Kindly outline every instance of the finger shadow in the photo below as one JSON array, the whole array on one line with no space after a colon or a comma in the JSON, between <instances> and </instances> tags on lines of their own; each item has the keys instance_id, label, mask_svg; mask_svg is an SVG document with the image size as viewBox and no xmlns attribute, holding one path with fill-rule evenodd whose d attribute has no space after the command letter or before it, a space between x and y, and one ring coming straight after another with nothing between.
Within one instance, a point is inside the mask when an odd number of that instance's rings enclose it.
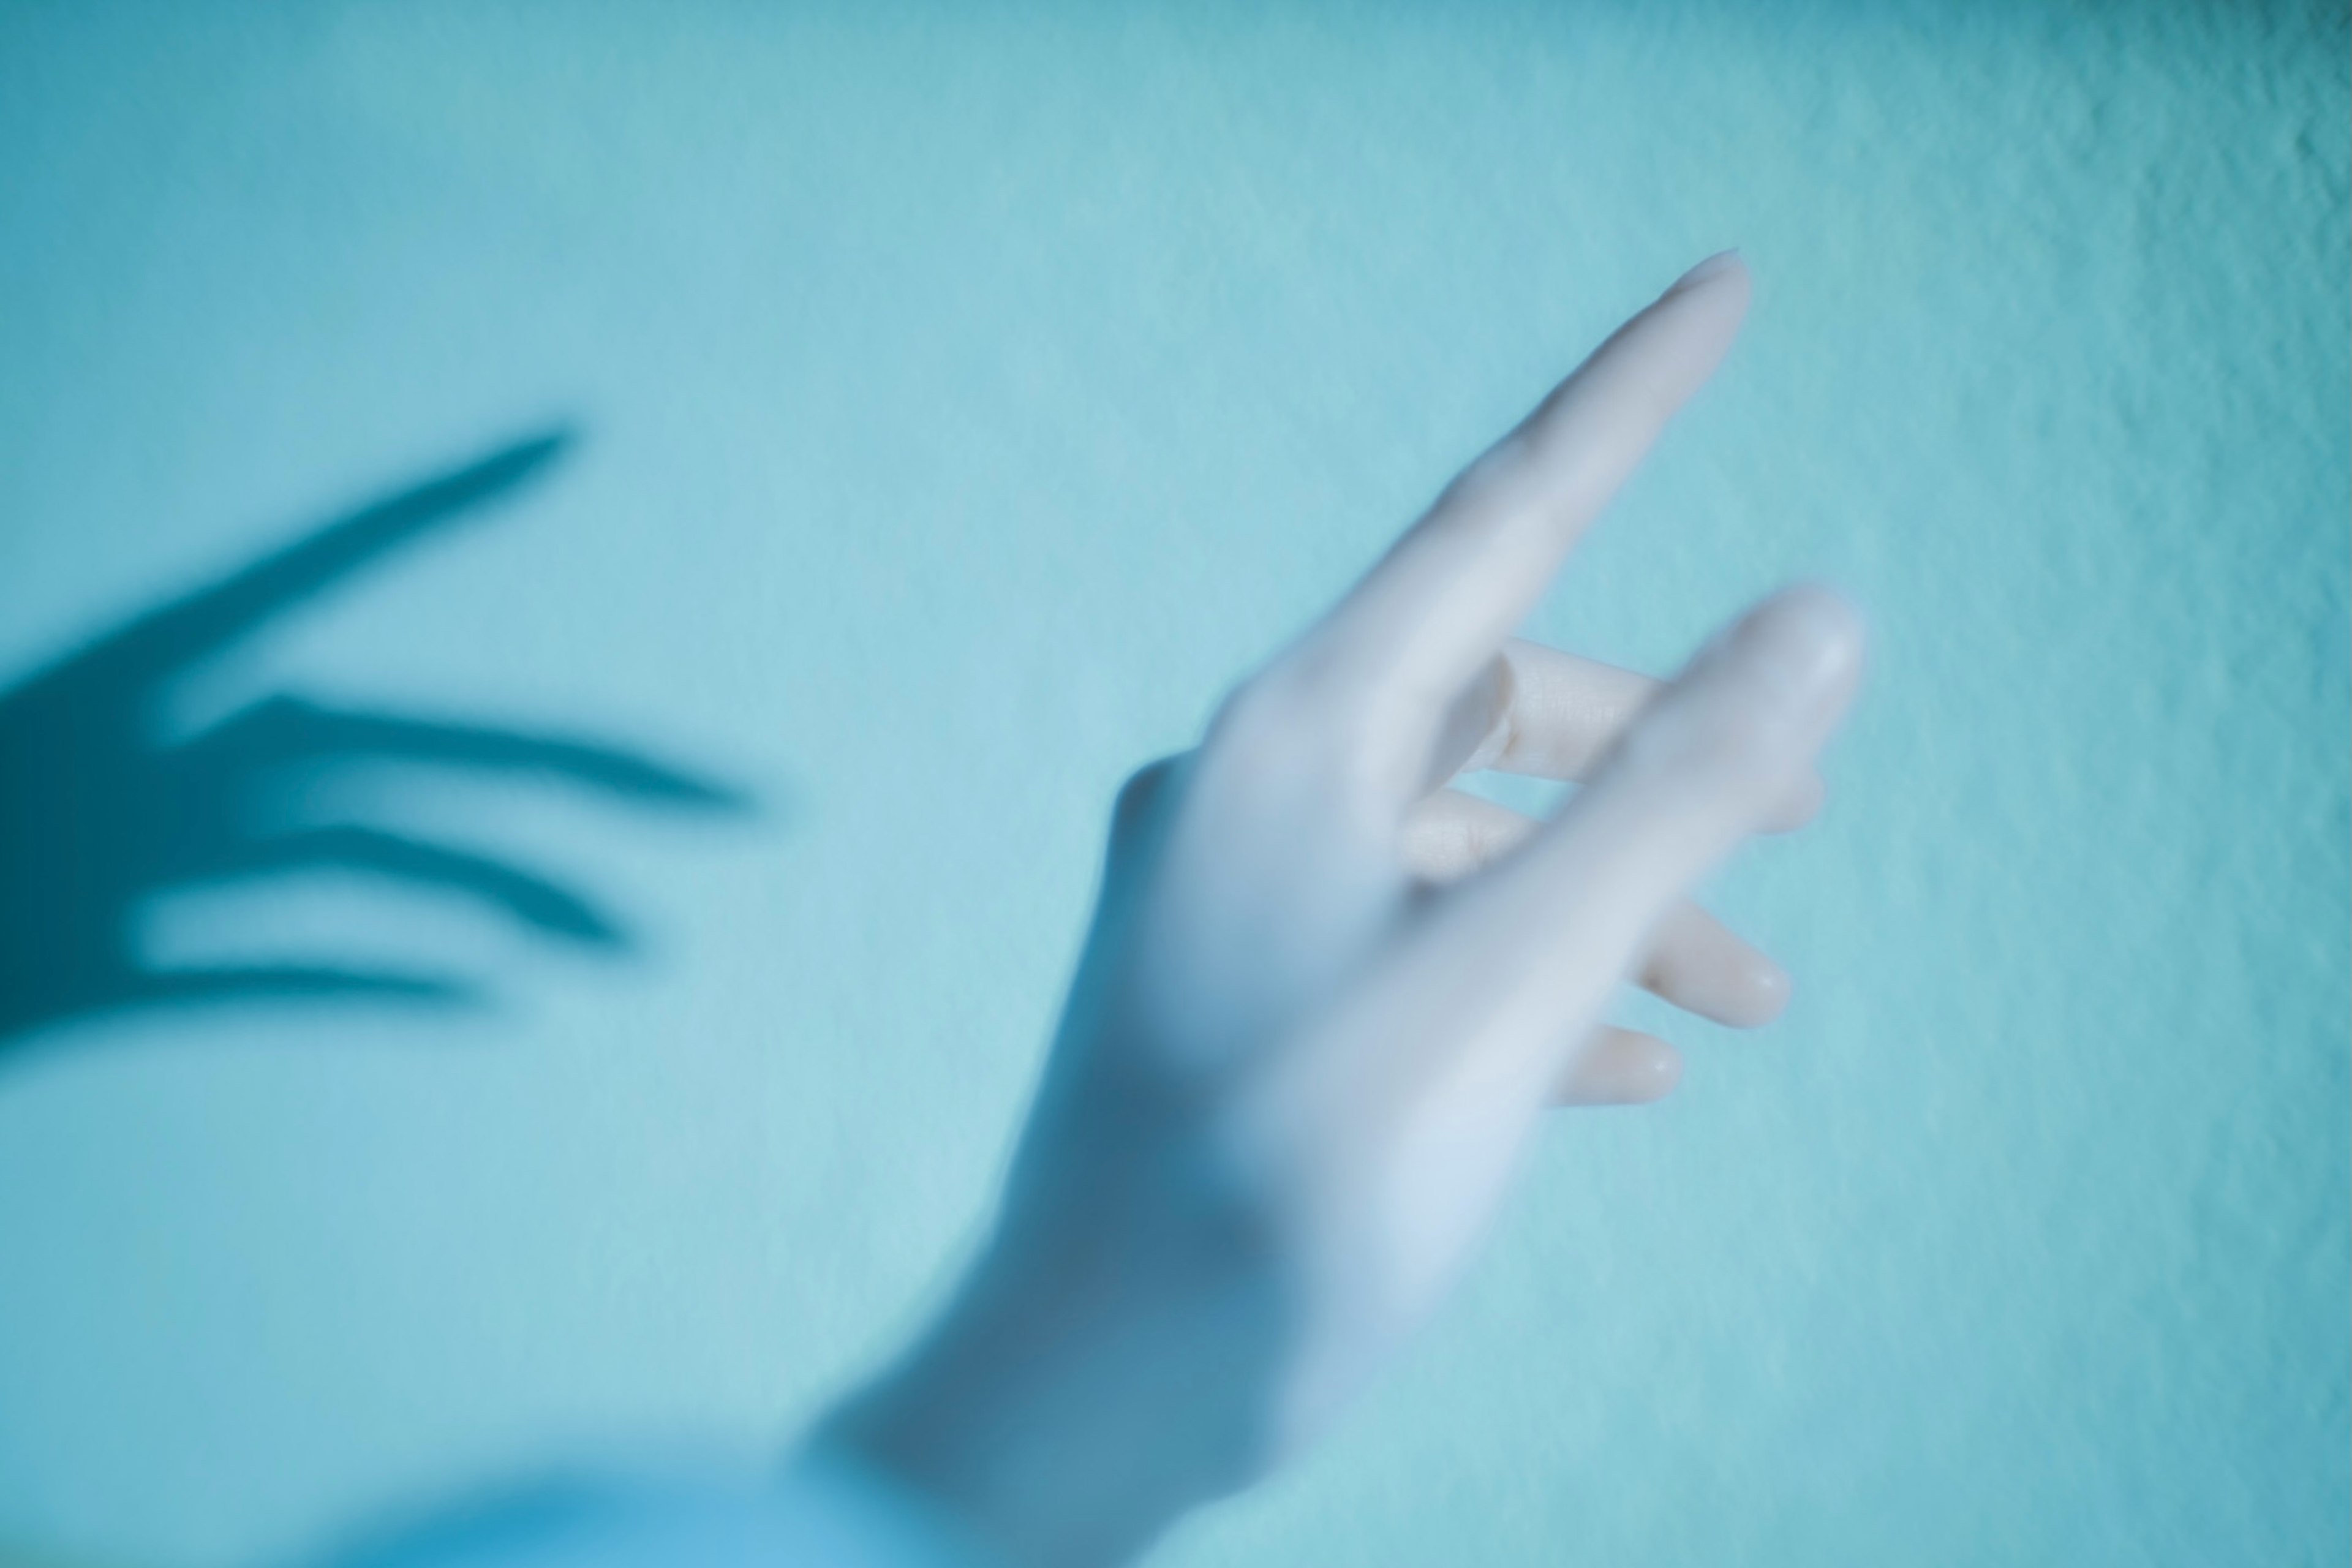
<instances>
[{"instance_id":1,"label":"finger shadow","mask_svg":"<svg viewBox=\"0 0 2352 1568\"><path fill-rule=\"evenodd\" d=\"M554 873L366 824L274 823L267 807L273 784L296 772L312 778L362 765L418 775L454 771L516 776L584 793L624 809L740 815L756 807L752 795L611 741L564 733L528 733L449 717L341 710L284 694L265 699L188 736L164 731L169 700L181 682L215 658L429 536L490 517L547 476L575 441L557 429L512 444L338 517L247 566L104 633L0 695L0 1057L29 1036L75 1019L131 1009L298 999L448 1004L483 997L478 981L353 962L156 968L140 952L137 917L157 896L193 886L329 868L484 909L535 935L609 957L635 945L621 919Z\"/></svg>"}]
</instances>

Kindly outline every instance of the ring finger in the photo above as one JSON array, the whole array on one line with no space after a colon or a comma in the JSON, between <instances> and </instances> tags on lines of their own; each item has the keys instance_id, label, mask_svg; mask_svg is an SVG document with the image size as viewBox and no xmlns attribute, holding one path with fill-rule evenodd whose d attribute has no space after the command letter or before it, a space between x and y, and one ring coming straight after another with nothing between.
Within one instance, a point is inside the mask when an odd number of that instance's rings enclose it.
<instances>
[{"instance_id":1,"label":"ring finger","mask_svg":"<svg viewBox=\"0 0 2352 1568\"><path fill-rule=\"evenodd\" d=\"M1773 960L1738 936L1696 902L1684 900L1672 908L1655 932L1634 976L1637 984L1675 1005L1720 1024L1747 1029L1769 1023L1784 1009L1790 991L1790 976ZM1418 804L1408 815L1398 846L1407 871L1431 882L1447 882L1467 875L1507 855L1540 826L1537 821L1496 804L1448 788Z\"/></svg>"}]
</instances>

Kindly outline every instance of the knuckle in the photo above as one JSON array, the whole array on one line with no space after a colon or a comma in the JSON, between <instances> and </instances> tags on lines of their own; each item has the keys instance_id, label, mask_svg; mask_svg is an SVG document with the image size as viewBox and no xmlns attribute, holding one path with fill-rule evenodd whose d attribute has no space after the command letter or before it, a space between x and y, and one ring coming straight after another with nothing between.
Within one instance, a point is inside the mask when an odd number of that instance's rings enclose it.
<instances>
[{"instance_id":1,"label":"knuckle","mask_svg":"<svg viewBox=\"0 0 2352 1568\"><path fill-rule=\"evenodd\" d=\"M1507 433L1459 471L1447 487L1444 500L1453 502L1474 502L1495 496L1510 494L1523 486L1536 457L1529 433L1523 428Z\"/></svg>"},{"instance_id":2,"label":"knuckle","mask_svg":"<svg viewBox=\"0 0 2352 1568\"><path fill-rule=\"evenodd\" d=\"M1317 669L1286 670L1254 687L1221 714L1205 751L1210 773L1261 802L1312 800L1328 811L1349 811L1378 799L1388 781L1381 773L1386 718L1361 682Z\"/></svg>"},{"instance_id":3,"label":"knuckle","mask_svg":"<svg viewBox=\"0 0 2352 1568\"><path fill-rule=\"evenodd\" d=\"M1110 808L1113 818L1128 823L1150 812L1176 768L1176 757L1157 757L1128 775Z\"/></svg>"},{"instance_id":4,"label":"knuckle","mask_svg":"<svg viewBox=\"0 0 2352 1568\"><path fill-rule=\"evenodd\" d=\"M1251 745L1263 737L1279 733L1286 728L1288 711L1296 703L1278 669L1263 672L1234 687L1223 700L1208 728L1207 750L1222 752Z\"/></svg>"},{"instance_id":5,"label":"knuckle","mask_svg":"<svg viewBox=\"0 0 2352 1568\"><path fill-rule=\"evenodd\" d=\"M1286 664L1269 670L1238 688L1224 702L1212 725L1206 750L1226 773L1263 778L1290 775L1305 766L1321 747L1330 714L1313 677Z\"/></svg>"},{"instance_id":6,"label":"knuckle","mask_svg":"<svg viewBox=\"0 0 2352 1568\"><path fill-rule=\"evenodd\" d=\"M1114 835L1124 837L1139 829L1164 797L1182 758L1177 755L1160 758L1137 770L1123 782L1114 800L1112 820Z\"/></svg>"}]
</instances>

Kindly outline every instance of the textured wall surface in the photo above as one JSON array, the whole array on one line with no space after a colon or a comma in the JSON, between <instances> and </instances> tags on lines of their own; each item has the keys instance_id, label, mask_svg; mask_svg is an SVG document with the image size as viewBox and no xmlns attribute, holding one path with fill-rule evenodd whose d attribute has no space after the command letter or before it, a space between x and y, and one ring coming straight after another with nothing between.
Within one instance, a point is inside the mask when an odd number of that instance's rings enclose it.
<instances>
[{"instance_id":1,"label":"textured wall surface","mask_svg":"<svg viewBox=\"0 0 2352 1568\"><path fill-rule=\"evenodd\" d=\"M260 694L608 738L757 793L758 816L683 816L496 771L355 766L310 799L553 873L633 925L640 946L614 963L434 888L331 867L173 895L136 916L159 956L332 955L481 978L478 1008L276 999L76 1017L0 1042L0 1540L107 1563L225 1565L296 1548L365 1512L553 1457L645 1439L754 1452L889 1347L944 1286L1003 1159L1076 946L1110 791L1135 763L1186 743L1223 685L1341 588L1466 457L1683 267L1736 243L1757 279L1748 331L1537 616L1534 636L1656 669L1780 579L1826 574L1872 614L1877 661L1816 827L1748 851L1714 894L1798 974L1793 1010L1758 1037L1671 1023L1693 1066L1665 1106L1559 1120L1469 1287L1336 1440L1262 1493L1183 1526L1165 1563L2343 1563L2348 1543L2347 448L2347 22L2341 4L1721 4L1129 9L1065 6L417 6L0 8L0 691L108 628L364 500L557 422L578 439L541 484L315 598L172 692L163 722L193 725ZM58 890L0 889L26 931Z\"/></svg>"}]
</instances>

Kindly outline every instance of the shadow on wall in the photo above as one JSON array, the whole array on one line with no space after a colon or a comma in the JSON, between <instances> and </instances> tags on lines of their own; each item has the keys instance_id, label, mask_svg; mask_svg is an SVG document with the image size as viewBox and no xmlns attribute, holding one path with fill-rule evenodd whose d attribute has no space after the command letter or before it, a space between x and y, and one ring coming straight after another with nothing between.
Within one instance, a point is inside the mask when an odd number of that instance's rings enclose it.
<instances>
[{"instance_id":1,"label":"shadow on wall","mask_svg":"<svg viewBox=\"0 0 2352 1568\"><path fill-rule=\"evenodd\" d=\"M479 900L551 937L616 953L629 943L616 924L581 896L529 870L373 827L274 821L268 805L273 780L362 761L540 774L638 805L745 811L749 798L614 746L423 718L339 711L285 696L268 698L186 739L163 738L164 704L176 681L269 621L425 535L514 495L548 471L572 440L560 431L521 443L341 517L218 583L139 616L0 696L0 1059L30 1031L73 1018L131 1007L298 996L455 1003L477 994L469 983L447 977L318 963L159 970L141 962L131 921L152 895L189 885L323 867L343 868Z\"/></svg>"}]
</instances>

